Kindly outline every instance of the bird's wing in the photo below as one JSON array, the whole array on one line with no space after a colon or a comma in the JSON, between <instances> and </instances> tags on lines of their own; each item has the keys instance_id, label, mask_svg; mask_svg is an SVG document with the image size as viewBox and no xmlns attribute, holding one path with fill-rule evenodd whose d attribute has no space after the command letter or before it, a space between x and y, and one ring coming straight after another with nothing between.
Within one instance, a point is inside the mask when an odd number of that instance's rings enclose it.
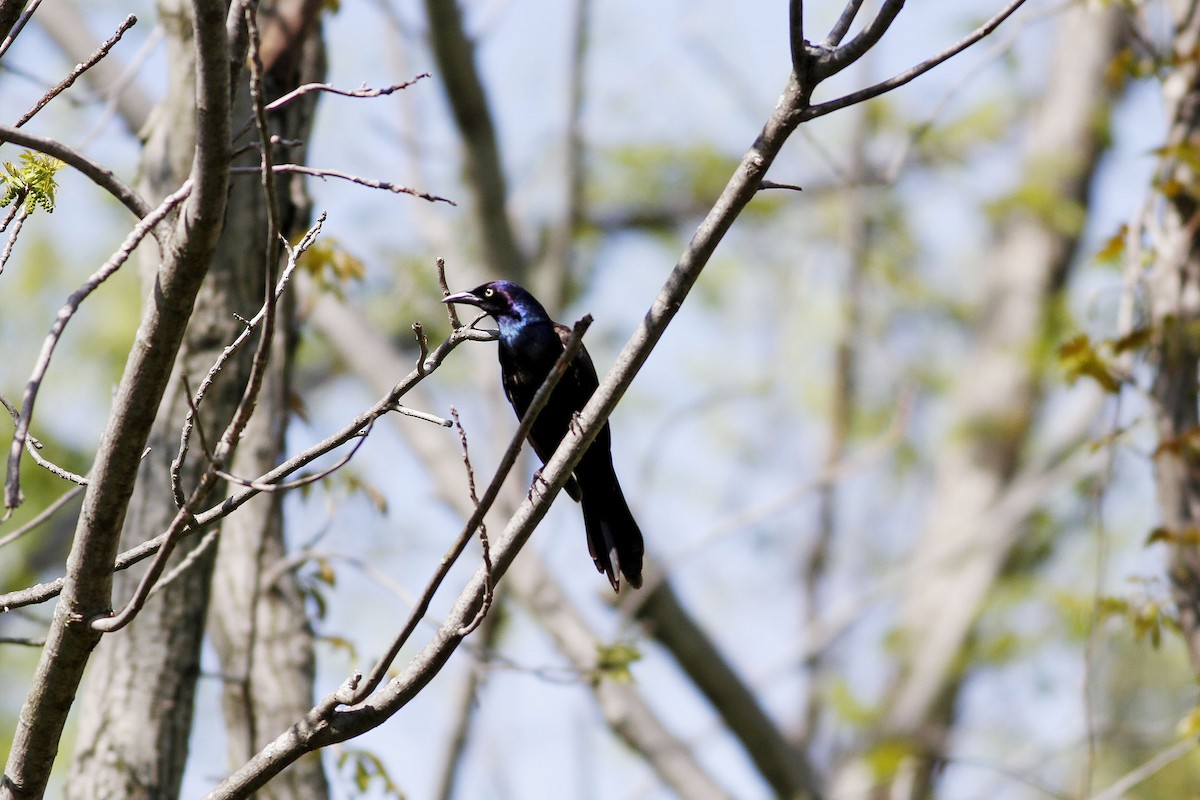
<instances>
[{"instance_id":1,"label":"bird's wing","mask_svg":"<svg viewBox=\"0 0 1200 800\"><path fill-rule=\"evenodd\" d=\"M581 395L586 401L598 386L597 372L586 346L582 346L574 361L562 381L573 380L578 384ZM572 330L564 325L555 322L555 329L565 349L570 338Z\"/></svg>"}]
</instances>

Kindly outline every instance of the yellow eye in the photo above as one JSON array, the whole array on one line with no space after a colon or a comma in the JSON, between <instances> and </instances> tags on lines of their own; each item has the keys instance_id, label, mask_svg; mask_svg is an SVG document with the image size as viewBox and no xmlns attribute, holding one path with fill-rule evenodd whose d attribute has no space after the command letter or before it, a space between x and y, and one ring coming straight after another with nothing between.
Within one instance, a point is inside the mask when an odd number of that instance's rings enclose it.
<instances>
[{"instance_id":1,"label":"yellow eye","mask_svg":"<svg viewBox=\"0 0 1200 800\"><path fill-rule=\"evenodd\" d=\"M490 297L494 295L495 291L493 288L489 288L485 290L485 297Z\"/></svg>"}]
</instances>

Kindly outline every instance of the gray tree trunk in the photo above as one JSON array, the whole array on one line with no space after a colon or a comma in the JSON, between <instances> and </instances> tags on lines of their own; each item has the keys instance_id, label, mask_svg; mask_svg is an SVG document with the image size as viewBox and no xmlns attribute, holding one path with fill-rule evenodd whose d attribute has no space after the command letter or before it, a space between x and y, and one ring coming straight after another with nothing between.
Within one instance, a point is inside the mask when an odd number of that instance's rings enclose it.
<instances>
[{"instance_id":1,"label":"gray tree trunk","mask_svg":"<svg viewBox=\"0 0 1200 800\"><path fill-rule=\"evenodd\" d=\"M294 571L281 565L287 557L280 495L263 494L246 503L246 508L223 522L209 617L209 633L220 660L223 679L222 706L225 717L230 770L241 765L312 708L315 665L314 636ZM292 293L284 294L278 309L280 322L257 414L247 428L231 469L239 476L259 476L278 464L285 449L295 332L295 303ZM329 793L319 754L312 754L289 767L255 795L262 800L319 800ZM313 36L282 49L292 56L269 74L269 85L280 90L324 79L323 46L317 27ZM285 140L305 140L309 134L316 95L309 95L275 116ZM280 183L280 194L294 223L288 237L293 239L309 216L309 202L300 177ZM284 11L300 9L313 21L315 8L305 0L276 6ZM291 150L289 158L302 164L304 151ZM264 29L264 52L271 38L272 27Z\"/></svg>"},{"instance_id":2,"label":"gray tree trunk","mask_svg":"<svg viewBox=\"0 0 1200 800\"><path fill-rule=\"evenodd\" d=\"M180 544L171 564L190 558L191 566L159 590L128 629L104 637L95 654L82 697L84 709L68 786L70 798L176 798L187 757L195 688L217 547L194 553L203 539L195 535ZM221 525L224 539L219 578L223 598L213 618L253 620L246 640L222 624L216 637L224 672L243 678L225 685L232 758L239 763L252 752L257 725L270 737L312 705L312 638L292 573L283 573L269 586L260 586L259 571L284 555L279 503L269 496L248 505ZM162 402L124 528L121 546L127 548L162 533L176 512L169 476L189 402L179 375L187 375L193 391L228 344L263 303L267 258L278 258L278 246L268 245L266 196L257 176L247 174L232 181L225 228L193 313L172 381ZM177 187L188 174L194 137L194 64L187 4L164 0L158 6L168 40L169 84L167 97L151 119L142 165L144 195L156 200ZM274 465L283 446L292 304L281 303L273 365L255 417L232 469L253 476ZM198 424L212 446L240 400L254 349L252 341L221 369L201 406ZM319 761L303 763L281 780L282 787L301 779L304 792L290 796L319 798L327 792ZM193 434L191 452L179 473L185 496L205 466L199 436ZM252 117L245 79L235 89L234 128ZM140 575L130 570L116 577L117 603L129 596ZM293 196L280 186L281 219L297 219ZM257 167L260 155L254 149L239 158L234 165ZM312 116L310 108L298 116L306 127ZM235 147L252 140L252 132L237 140Z\"/></svg>"},{"instance_id":3,"label":"gray tree trunk","mask_svg":"<svg viewBox=\"0 0 1200 800\"><path fill-rule=\"evenodd\" d=\"M1168 570L1174 599L1194 670L1200 675L1200 550L1194 543L1194 533L1200 523L1200 458L1194 440L1199 425L1197 386L1200 345L1196 322L1200 321L1200 242L1196 222L1200 201L1194 189L1200 177L1189 154L1194 151L1195 132L1200 125L1200 69L1193 59L1183 56L1200 44L1200 11L1194 3L1170 3L1176 32L1172 51L1181 57L1162 87L1170 128L1154 191L1159 202L1150 207L1142 226L1150 235L1154 258L1146 281L1153 335L1152 354L1157 369L1152 391L1159 445L1155 453L1156 479L1162 528L1169 534Z\"/></svg>"}]
</instances>

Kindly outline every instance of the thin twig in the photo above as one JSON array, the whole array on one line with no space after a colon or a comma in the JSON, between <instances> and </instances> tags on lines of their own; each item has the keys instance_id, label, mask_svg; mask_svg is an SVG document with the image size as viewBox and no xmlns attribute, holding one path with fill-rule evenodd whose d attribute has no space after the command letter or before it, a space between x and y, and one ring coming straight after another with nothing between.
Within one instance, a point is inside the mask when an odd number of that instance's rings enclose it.
<instances>
[{"instance_id":1,"label":"thin twig","mask_svg":"<svg viewBox=\"0 0 1200 800\"><path fill-rule=\"evenodd\" d=\"M782 183L766 180L760 182L759 190L780 189L796 191L803 191L802 187L796 184Z\"/></svg>"},{"instance_id":2,"label":"thin twig","mask_svg":"<svg viewBox=\"0 0 1200 800\"><path fill-rule=\"evenodd\" d=\"M20 527L0 538L0 548L12 543L38 527L49 519L56 512L84 491L85 486L79 485L70 489L41 511L36 516Z\"/></svg>"},{"instance_id":3,"label":"thin twig","mask_svg":"<svg viewBox=\"0 0 1200 800\"><path fill-rule=\"evenodd\" d=\"M799 80L803 80L810 62L807 56L807 44L804 37L803 6L803 0L789 0L789 42L793 71Z\"/></svg>"},{"instance_id":4,"label":"thin twig","mask_svg":"<svg viewBox=\"0 0 1200 800\"><path fill-rule=\"evenodd\" d=\"M373 428L373 419L358 435L359 439L346 454L332 465L315 473L309 474L288 482L269 482L250 480L245 479L223 470L216 471L220 477L234 484L255 489L265 493L280 492L302 487L318 481L337 471L350 462Z\"/></svg>"},{"instance_id":5,"label":"thin twig","mask_svg":"<svg viewBox=\"0 0 1200 800\"><path fill-rule=\"evenodd\" d=\"M437 257L436 262L437 279L441 289L443 298L451 294L448 285L445 272L445 260L441 257ZM462 327L456 311L456 304L452 303L443 303L448 315L452 330L456 330Z\"/></svg>"},{"instance_id":6,"label":"thin twig","mask_svg":"<svg viewBox=\"0 0 1200 800\"><path fill-rule=\"evenodd\" d=\"M45 638L2 637L0 638L0 645L6 644L40 648L45 645Z\"/></svg>"},{"instance_id":7,"label":"thin twig","mask_svg":"<svg viewBox=\"0 0 1200 800\"><path fill-rule=\"evenodd\" d=\"M277 173L287 173L302 174L322 178L335 178L349 181L364 186L412 196L432 202L442 202L456 207L456 202L447 198L419 191L410 187L372 179L364 178L335 170L316 168L298 164L287 163L273 165L273 171ZM229 171L233 174L260 173L259 167L234 167ZM0 127L0 135L4 131Z\"/></svg>"},{"instance_id":8,"label":"thin twig","mask_svg":"<svg viewBox=\"0 0 1200 800\"><path fill-rule=\"evenodd\" d=\"M424 616L436 592L497 497L505 479L515 463L535 420L548 400L552 391L582 346L582 336L593 319L586 314L574 327L567 345L532 400L509 444L492 479L470 518L428 582L425 589L405 624L384 655L380 657L352 694L336 697L336 704L354 705L366 699L384 679L393 662Z\"/></svg>"},{"instance_id":9,"label":"thin twig","mask_svg":"<svg viewBox=\"0 0 1200 800\"><path fill-rule=\"evenodd\" d=\"M428 339L424 332L422 324L418 321L413 323L411 327L419 348L419 353L417 365L420 369L428 355Z\"/></svg>"},{"instance_id":10,"label":"thin twig","mask_svg":"<svg viewBox=\"0 0 1200 800\"><path fill-rule=\"evenodd\" d=\"M862 5L862 0L848 0L839 17L822 44L823 48L834 48L840 45L858 13Z\"/></svg>"},{"instance_id":11,"label":"thin twig","mask_svg":"<svg viewBox=\"0 0 1200 800\"><path fill-rule=\"evenodd\" d=\"M84 487L88 482L86 478L57 465L45 458L40 452L42 445L38 439L26 433L25 448L37 465L45 469L56 476L75 483ZM12 403L4 396L0 394L0 402L9 412L15 423L19 423L20 413ZM0 520L0 522L7 521L7 515L4 520Z\"/></svg>"},{"instance_id":12,"label":"thin twig","mask_svg":"<svg viewBox=\"0 0 1200 800\"><path fill-rule=\"evenodd\" d=\"M9 453L5 491L5 508L13 508L20 504L20 488L19 469L21 456L39 389L49 367L51 358L67 324L85 299L122 266L126 263L135 248L191 191L192 183L190 179L175 192L165 198L158 207L143 216L126 237L118 249L81 287L71 294L66 303L59 311L45 340L25 389L21 410Z\"/></svg>"},{"instance_id":13,"label":"thin twig","mask_svg":"<svg viewBox=\"0 0 1200 800\"><path fill-rule=\"evenodd\" d=\"M220 526L215 526L207 532L198 544L183 557L180 562L151 587L148 597L152 597L164 589L177 579L195 564L199 559L216 541L220 534L221 530Z\"/></svg>"},{"instance_id":14,"label":"thin twig","mask_svg":"<svg viewBox=\"0 0 1200 800\"><path fill-rule=\"evenodd\" d=\"M211 508L194 515L194 523L188 530L196 529L213 523L231 514L251 499L263 492L262 485L273 485L360 434L375 419L390 411L398 400L440 365L449 353L465 341L493 341L496 333L463 327L454 330L448 338L432 351L422 370L413 370L380 400L338 431L273 468L239 492L227 497ZM0 595L0 613L14 609L44 602L60 594L65 583L62 577L28 588ZM120 571L156 555L171 539L169 531L121 553L115 558L113 570Z\"/></svg>"},{"instance_id":15,"label":"thin twig","mask_svg":"<svg viewBox=\"0 0 1200 800\"><path fill-rule=\"evenodd\" d=\"M212 451L208 443L202 423L198 418L197 400L193 397L188 378L186 373L181 373L180 378L183 388L185 398L189 409L187 417L188 422L195 420L195 430L200 442L201 451L206 460L212 461ZM171 464L171 480L177 508L182 507L186 500L182 494L182 487L179 480L178 467L180 460L178 459ZM185 423L185 428L190 431L191 427Z\"/></svg>"},{"instance_id":16,"label":"thin twig","mask_svg":"<svg viewBox=\"0 0 1200 800\"><path fill-rule=\"evenodd\" d=\"M118 612L99 615L88 620L88 624L93 630L104 633L110 633L120 630L134 620L143 607L163 571L175 545L189 529L196 529L195 519L190 509L193 504L199 503L218 481L212 470L206 470L200 477L191 495L181 508L177 510L168 527L161 546L147 571L143 575L129 600Z\"/></svg>"},{"instance_id":17,"label":"thin twig","mask_svg":"<svg viewBox=\"0 0 1200 800\"><path fill-rule=\"evenodd\" d=\"M345 90L339 89L327 83L310 83L302 85L264 106L267 111L274 111L291 102L299 97L312 92L323 92L346 97L357 98L367 98L385 96L407 88L424 79L432 76L427 72L418 75L408 81L379 89L371 89L364 86L354 90Z\"/></svg>"},{"instance_id":18,"label":"thin twig","mask_svg":"<svg viewBox=\"0 0 1200 800\"><path fill-rule=\"evenodd\" d=\"M393 406L392 410L400 414L448 428L453 426L453 423L449 420L427 412L419 411L397 403Z\"/></svg>"},{"instance_id":19,"label":"thin twig","mask_svg":"<svg viewBox=\"0 0 1200 800\"><path fill-rule=\"evenodd\" d=\"M171 484L177 507L181 507L184 501L182 488L180 484L180 472L190 446L191 432L197 418L197 409L224 364L238 351L266 316L267 308L265 303L251 320L245 320L245 326L233 342L222 351L201 383L191 401L191 407L181 430L179 450L171 466ZM294 249L284 240L283 245L288 257L286 265L274 289L275 298L281 296L295 269L299 259L318 237L326 220L327 215L323 212Z\"/></svg>"},{"instance_id":20,"label":"thin twig","mask_svg":"<svg viewBox=\"0 0 1200 800\"><path fill-rule=\"evenodd\" d=\"M24 192L20 192L18 197L14 198L14 203L11 211L6 217L4 222L0 227L0 233L12 222L13 226L0 255L0 273L3 273L4 268L10 258L18 236L28 215L24 202Z\"/></svg>"},{"instance_id":21,"label":"thin twig","mask_svg":"<svg viewBox=\"0 0 1200 800\"><path fill-rule=\"evenodd\" d=\"M27 6L11 29L9 33L0 44L0 58L5 54L34 13L40 4L42 0L31 0Z\"/></svg>"},{"instance_id":22,"label":"thin twig","mask_svg":"<svg viewBox=\"0 0 1200 800\"><path fill-rule=\"evenodd\" d=\"M0 225L0 233L4 232L12 222L19 212L24 209L24 202L25 193L21 192L15 199Z\"/></svg>"},{"instance_id":23,"label":"thin twig","mask_svg":"<svg viewBox=\"0 0 1200 800\"><path fill-rule=\"evenodd\" d=\"M971 33L937 55L893 77L869 87L821 104L812 105L801 111L801 120L806 121L876 97L904 85L961 52L986 36L994 30L1024 4L1025 0L1012 0L1006 7Z\"/></svg>"},{"instance_id":24,"label":"thin twig","mask_svg":"<svg viewBox=\"0 0 1200 800\"><path fill-rule=\"evenodd\" d=\"M122 181L110 170L73 149L55 140L31 134L12 126L0 125L0 144L10 142L51 156L73 167L117 199L138 218L144 218L155 210L142 196Z\"/></svg>"},{"instance_id":25,"label":"thin twig","mask_svg":"<svg viewBox=\"0 0 1200 800\"><path fill-rule=\"evenodd\" d=\"M250 93L261 146L260 175L266 199L267 228L264 255L266 274L260 338L251 360L249 376L241 398L217 446L212 463L212 469L220 469L231 456L254 412L264 380L274 338L277 294L275 288L279 268L277 242L282 238L279 228L279 208L275 182L272 175L273 153L264 105L263 78L263 67L259 54L259 35L254 7L247 3L243 15L249 37ZM289 251L289 266L295 263Z\"/></svg>"},{"instance_id":26,"label":"thin twig","mask_svg":"<svg viewBox=\"0 0 1200 800\"><path fill-rule=\"evenodd\" d=\"M20 128L59 94L71 86L77 78L105 57L128 30L136 24L137 20L135 15L129 14L118 27L115 33L84 61L76 65L68 76L50 90L30 109L15 123L15 127Z\"/></svg>"},{"instance_id":27,"label":"thin twig","mask_svg":"<svg viewBox=\"0 0 1200 800\"><path fill-rule=\"evenodd\" d=\"M479 609L474 617L467 625L460 627L458 634L464 637L477 629L486 616L491 607L494 593L494 582L492 578L492 564L490 556L490 548L485 521L481 518L479 524L479 531L485 579L484 596ZM462 458L466 472L469 496L474 506L478 509L479 503L475 484L474 471L470 461L467 437L456 408L451 407L454 427L458 430L462 453Z\"/></svg>"}]
</instances>

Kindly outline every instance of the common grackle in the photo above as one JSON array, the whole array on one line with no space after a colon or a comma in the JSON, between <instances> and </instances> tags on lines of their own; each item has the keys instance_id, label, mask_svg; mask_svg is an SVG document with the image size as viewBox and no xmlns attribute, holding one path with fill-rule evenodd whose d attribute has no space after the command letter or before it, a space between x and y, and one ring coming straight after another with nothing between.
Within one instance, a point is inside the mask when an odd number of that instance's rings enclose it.
<instances>
[{"instance_id":1,"label":"common grackle","mask_svg":"<svg viewBox=\"0 0 1200 800\"><path fill-rule=\"evenodd\" d=\"M442 302L475 305L498 321L499 358L504 390L519 419L523 417L537 391L564 350L571 329L552 321L542 305L527 291L513 282L494 280L470 291L447 295ZM642 584L643 537L626 503L612 464L610 428L607 421L575 468L564 488L572 499L581 502L590 552L598 571L605 573L614 589L619 590L620 574L636 589ZM529 440L544 465L568 432L575 414L581 411L598 386L597 372L585 347L569 366L531 428Z\"/></svg>"}]
</instances>

